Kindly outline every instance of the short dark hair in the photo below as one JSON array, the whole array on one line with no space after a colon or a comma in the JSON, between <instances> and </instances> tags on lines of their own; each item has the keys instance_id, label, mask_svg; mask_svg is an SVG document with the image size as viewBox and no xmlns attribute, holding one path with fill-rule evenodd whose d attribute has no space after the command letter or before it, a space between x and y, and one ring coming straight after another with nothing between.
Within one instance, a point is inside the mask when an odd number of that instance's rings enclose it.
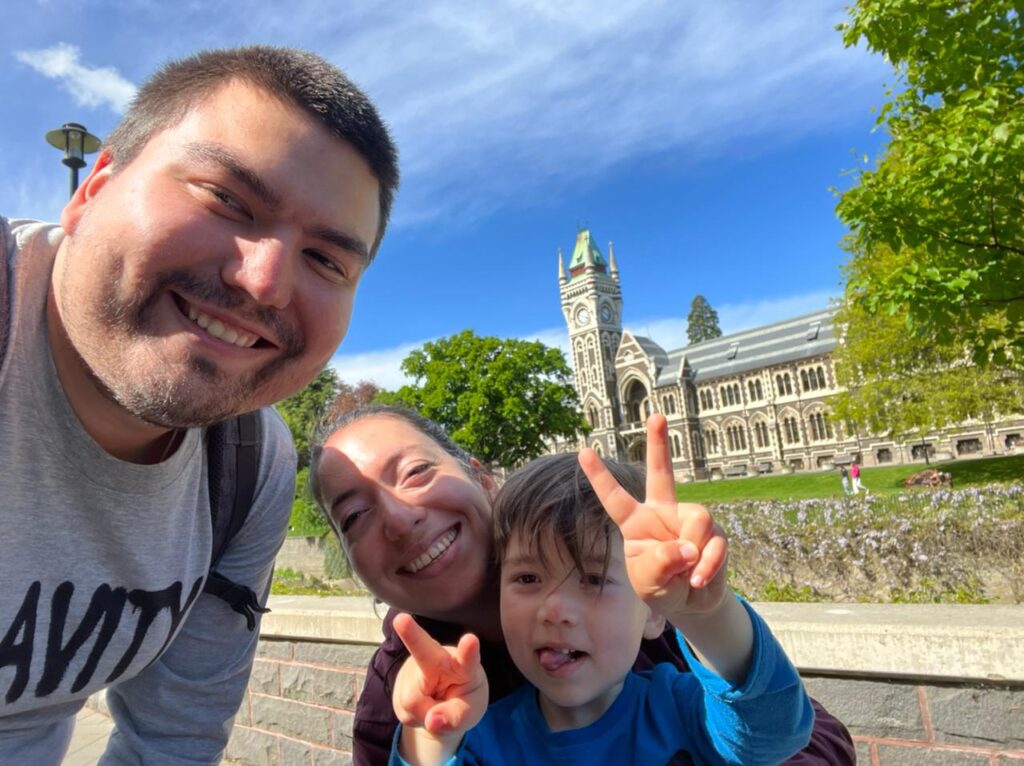
<instances>
[{"instance_id":1,"label":"short dark hair","mask_svg":"<svg viewBox=\"0 0 1024 766\"><path fill-rule=\"evenodd\" d=\"M104 145L111 152L115 165L128 165L156 133L178 123L203 98L233 80L241 80L262 88L278 98L292 102L313 116L337 137L351 144L369 165L379 184L380 223L370 254L376 253L384 234L399 181L397 150L384 123L369 98L337 67L318 55L297 49L260 45L202 51L164 65L136 93L124 117L107 138Z\"/></svg>"},{"instance_id":2,"label":"short dark hair","mask_svg":"<svg viewBox=\"0 0 1024 766\"><path fill-rule=\"evenodd\" d=\"M545 563L545 546L552 539L557 541L565 550L578 570L584 571L585 561L596 553L603 558L606 573L611 552L609 543L613 533L618 533L617 527L604 509L579 465L577 452L538 458L514 473L501 488L494 502L493 513L495 556L500 566L513 537L525 541L527 550ZM601 459L624 489L641 503L645 495L645 474L638 466L607 459Z\"/></svg>"},{"instance_id":3,"label":"short dark hair","mask_svg":"<svg viewBox=\"0 0 1024 766\"><path fill-rule=\"evenodd\" d=\"M468 476L476 479L481 469L475 469L471 462L472 458L464 449L455 444L442 426L434 421L406 408L390 405L372 404L341 412L332 411L330 404L326 414L317 425L310 449L309 485L312 495L317 505L330 521L329 513L321 494L321 489L318 477L318 465L323 456L323 445L331 435L352 423L368 417L383 416L396 418L404 421L436 443L459 463Z\"/></svg>"}]
</instances>

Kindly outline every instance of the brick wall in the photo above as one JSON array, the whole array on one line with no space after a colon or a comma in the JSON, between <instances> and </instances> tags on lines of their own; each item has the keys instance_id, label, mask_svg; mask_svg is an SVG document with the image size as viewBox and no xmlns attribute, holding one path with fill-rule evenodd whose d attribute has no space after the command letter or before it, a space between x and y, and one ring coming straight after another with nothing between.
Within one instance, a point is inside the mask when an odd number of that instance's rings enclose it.
<instances>
[{"instance_id":1,"label":"brick wall","mask_svg":"<svg viewBox=\"0 0 1024 766\"><path fill-rule=\"evenodd\" d=\"M925 685L892 681L805 677L805 684L810 694L847 726L856 744L859 764L867 766L1024 766L1024 688L953 684Z\"/></svg>"},{"instance_id":2,"label":"brick wall","mask_svg":"<svg viewBox=\"0 0 1024 766\"><path fill-rule=\"evenodd\" d=\"M341 766L351 763L352 725L356 701L361 690L366 667L375 648L371 645L324 643L265 639L260 642L248 691L238 715L226 755L228 762L258 766Z\"/></svg>"},{"instance_id":3,"label":"brick wall","mask_svg":"<svg viewBox=\"0 0 1024 766\"><path fill-rule=\"evenodd\" d=\"M973 684L922 685L909 682L811 676L804 677L810 693L847 725L857 744L858 762L867 766L1024 766L1024 690L1020 688ZM261 642L250 685L226 754L230 762L260 766L338 766L351 763L351 736L354 711L368 661L374 649L372 645L265 639Z\"/></svg>"}]
</instances>

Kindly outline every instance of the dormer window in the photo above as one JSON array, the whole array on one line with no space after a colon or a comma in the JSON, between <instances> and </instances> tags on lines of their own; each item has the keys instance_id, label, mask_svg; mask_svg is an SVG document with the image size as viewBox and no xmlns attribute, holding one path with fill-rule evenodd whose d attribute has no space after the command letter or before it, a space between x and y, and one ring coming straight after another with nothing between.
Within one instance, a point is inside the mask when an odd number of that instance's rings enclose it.
<instances>
[{"instance_id":1,"label":"dormer window","mask_svg":"<svg viewBox=\"0 0 1024 766\"><path fill-rule=\"evenodd\" d=\"M816 321L811 323L810 324L807 332L806 341L812 341L818 339L819 334L821 325L821 321Z\"/></svg>"},{"instance_id":2,"label":"dormer window","mask_svg":"<svg viewBox=\"0 0 1024 766\"><path fill-rule=\"evenodd\" d=\"M731 360L736 358L738 351L739 345L738 341L730 344L727 354L727 359Z\"/></svg>"}]
</instances>

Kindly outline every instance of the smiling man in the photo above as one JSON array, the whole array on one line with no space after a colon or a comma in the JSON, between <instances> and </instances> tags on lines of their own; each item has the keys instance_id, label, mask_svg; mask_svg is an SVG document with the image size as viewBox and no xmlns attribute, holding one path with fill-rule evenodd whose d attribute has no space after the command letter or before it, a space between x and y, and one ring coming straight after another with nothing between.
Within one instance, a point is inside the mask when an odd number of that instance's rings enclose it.
<instances>
[{"instance_id":1,"label":"smiling man","mask_svg":"<svg viewBox=\"0 0 1024 766\"><path fill-rule=\"evenodd\" d=\"M117 724L104 763L213 763L220 760L249 675L258 632L252 612L245 616L203 590L212 561L208 427L270 405L302 388L324 367L346 332L359 279L381 243L398 177L396 151L373 105L341 72L319 57L294 50L254 47L202 53L164 67L143 87L56 225L0 218L0 245L7 259L0 278L0 460L5 469L0 608L0 763L58 764L67 748L75 715L88 695L104 686ZM283 540L293 494L295 458L287 430L271 409L259 412L262 435L254 493L245 523L217 562L217 573L266 599L274 555Z\"/></svg>"}]
</instances>

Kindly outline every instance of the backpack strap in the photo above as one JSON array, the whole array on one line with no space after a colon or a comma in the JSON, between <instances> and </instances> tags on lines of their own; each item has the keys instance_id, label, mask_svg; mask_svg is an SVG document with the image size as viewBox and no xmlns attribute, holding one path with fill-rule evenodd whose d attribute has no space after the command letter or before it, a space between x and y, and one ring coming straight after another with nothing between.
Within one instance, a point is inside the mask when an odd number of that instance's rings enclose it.
<instances>
[{"instance_id":1,"label":"backpack strap","mask_svg":"<svg viewBox=\"0 0 1024 766\"><path fill-rule=\"evenodd\" d=\"M260 606L257 595L250 588L235 583L217 572L216 567L231 541L245 523L253 502L257 477L261 439L261 414L257 411L243 414L207 428L208 484L212 529L211 564L203 591L226 601L232 609L245 617L249 630L255 630L255 613L264 613L271 610Z\"/></svg>"}]
</instances>

